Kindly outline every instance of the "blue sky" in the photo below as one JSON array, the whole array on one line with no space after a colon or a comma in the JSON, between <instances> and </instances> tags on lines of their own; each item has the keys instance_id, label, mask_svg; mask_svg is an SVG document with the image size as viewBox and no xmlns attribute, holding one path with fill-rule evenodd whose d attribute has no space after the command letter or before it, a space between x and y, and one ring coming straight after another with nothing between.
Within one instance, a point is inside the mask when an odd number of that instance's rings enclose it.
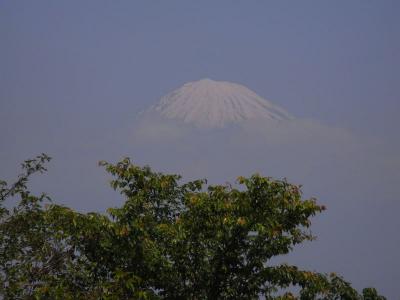
<instances>
[{"instance_id":1,"label":"blue sky","mask_svg":"<svg viewBox=\"0 0 400 300\"><path fill-rule=\"evenodd\" d=\"M400 183L399 167L400 89L400 5L398 1L143 1L39 1L1 1L0 10L0 179L16 175L18 163L41 152L45 152L54 157L47 176L34 182L38 189L52 192L60 202L82 209L100 210L111 205L108 200L116 196L106 188L106 177L95 163L102 159L116 160L126 155L163 168L162 157L152 160L150 146L135 144L129 139L136 113L155 103L163 95L186 82L206 77L240 83L284 108L298 118L314 120L327 128L326 134L339 131L351 135L354 148L349 149L345 138L335 145L323 172L309 171L310 176L301 172L304 165L298 164L298 169L271 167L275 175L291 177L304 183L307 193L323 197L327 201L331 201L332 213L327 212L328 223L321 225L321 232L339 236L345 234L346 252L353 251L354 265L348 262L338 246L331 264L327 259L315 266L328 270L340 265L339 270L359 287L372 284L380 288L390 298L400 294L400 290L395 286L399 257L395 254L400 243L395 231L400 225L395 211L400 207L394 188ZM345 162L352 166L350 174L360 174L360 178L348 183L334 166ZM338 240L331 239L311 250L312 245L306 247L306 251L329 251ZM239 175L240 168L219 172L210 168L204 171L230 178ZM337 140L329 139L315 154L324 153ZM261 159L263 147L244 150ZM345 195L351 195L350 212L345 216ZM250 172L255 163L249 161L249 165L241 167ZM336 192L331 181L336 181L342 192ZM175 152L174 144L169 144L166 151ZM298 257L307 265L307 254ZM195 152L186 151L188 161ZM346 228L339 225L347 217ZM368 241L375 245L368 251ZM375 192L382 187L387 193ZM331 182L319 178L325 175ZM364 229L371 231L370 239ZM360 192L365 184L367 192ZM368 270L377 274L368 276ZM351 245L352 236L356 243Z\"/></svg>"},{"instance_id":2,"label":"blue sky","mask_svg":"<svg viewBox=\"0 0 400 300\"><path fill-rule=\"evenodd\" d=\"M8 89L2 88L2 98L14 103L14 110L18 110L16 100L22 103L28 93L37 108L49 105L56 106L66 118L65 107L81 106L83 116L94 106L111 114L121 114L121 110L132 112L145 107L168 91L187 81L208 77L239 82L248 86L263 96L278 102L298 116L313 117L362 131L377 134L394 133L398 127L397 106L400 52L398 10L400 6L397 1L336 1L332 4L307 0L296 4L288 1L242 2L223 1L213 2L176 1L160 2L120 2L116 4L104 1L84 2L65 1L57 4L47 1L31 3L3 1L0 7L2 82ZM115 101L115 107L110 111L111 101Z\"/></svg>"}]
</instances>

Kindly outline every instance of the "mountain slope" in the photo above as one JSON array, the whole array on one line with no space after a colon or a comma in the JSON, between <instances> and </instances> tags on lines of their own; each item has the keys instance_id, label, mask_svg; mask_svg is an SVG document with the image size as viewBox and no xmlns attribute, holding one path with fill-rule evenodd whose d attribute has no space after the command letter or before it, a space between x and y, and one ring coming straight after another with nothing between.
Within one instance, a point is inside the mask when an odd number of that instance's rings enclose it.
<instances>
[{"instance_id":1,"label":"mountain slope","mask_svg":"<svg viewBox=\"0 0 400 300\"><path fill-rule=\"evenodd\" d=\"M259 96L254 92L242 85L223 81L216 81L209 79L204 79L187 83L163 97L158 103L150 109L169 119L181 120L186 123L193 124L198 127L223 127L231 123L237 123L246 120L258 119L260 118L274 120L288 120L293 118L286 111Z\"/></svg>"}]
</instances>

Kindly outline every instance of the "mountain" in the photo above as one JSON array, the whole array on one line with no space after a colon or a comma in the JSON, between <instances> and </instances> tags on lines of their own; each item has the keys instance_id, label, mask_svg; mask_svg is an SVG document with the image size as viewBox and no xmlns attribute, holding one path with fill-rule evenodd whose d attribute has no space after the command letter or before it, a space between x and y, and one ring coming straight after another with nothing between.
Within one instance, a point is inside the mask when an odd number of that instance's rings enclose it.
<instances>
[{"instance_id":1,"label":"mountain","mask_svg":"<svg viewBox=\"0 0 400 300\"><path fill-rule=\"evenodd\" d=\"M187 83L175 90L160 99L159 103L150 108L150 111L154 111L166 118L178 120L200 127L224 127L229 124L236 123L246 120L260 119L275 120L289 120L293 117L283 109L264 99L243 85L224 81L216 81L209 79L203 79L196 81Z\"/></svg>"}]
</instances>

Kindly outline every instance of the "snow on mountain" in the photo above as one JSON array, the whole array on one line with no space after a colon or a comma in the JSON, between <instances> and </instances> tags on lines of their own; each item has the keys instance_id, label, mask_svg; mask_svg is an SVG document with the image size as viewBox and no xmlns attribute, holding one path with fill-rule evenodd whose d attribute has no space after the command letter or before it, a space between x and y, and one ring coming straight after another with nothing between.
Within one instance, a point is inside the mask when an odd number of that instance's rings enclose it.
<instances>
[{"instance_id":1,"label":"snow on mountain","mask_svg":"<svg viewBox=\"0 0 400 300\"><path fill-rule=\"evenodd\" d=\"M203 79L201 80L187 83L163 97L161 99L158 104L150 108L150 111L155 111L165 118L180 120L186 123L192 124L198 127L222 127L232 123L238 123L245 120L261 119L274 120L289 120L293 117L283 109L264 99L243 85L224 81L216 81L209 79Z\"/></svg>"}]
</instances>

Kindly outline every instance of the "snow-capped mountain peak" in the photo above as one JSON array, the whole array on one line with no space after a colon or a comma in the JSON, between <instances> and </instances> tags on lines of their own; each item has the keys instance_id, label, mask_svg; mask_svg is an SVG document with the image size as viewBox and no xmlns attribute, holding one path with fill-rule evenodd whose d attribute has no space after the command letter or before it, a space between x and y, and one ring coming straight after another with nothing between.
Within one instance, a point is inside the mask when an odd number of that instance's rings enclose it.
<instances>
[{"instance_id":1,"label":"snow-capped mountain peak","mask_svg":"<svg viewBox=\"0 0 400 300\"><path fill-rule=\"evenodd\" d=\"M187 123L193 124L199 127L223 127L228 124L233 123L237 123L246 120L258 119L260 118L274 120L287 120L293 118L286 111L259 96L254 92L242 85L224 81L217 81L206 78L196 81L187 83L163 97L151 110L157 112L167 118L181 120Z\"/></svg>"}]
</instances>

